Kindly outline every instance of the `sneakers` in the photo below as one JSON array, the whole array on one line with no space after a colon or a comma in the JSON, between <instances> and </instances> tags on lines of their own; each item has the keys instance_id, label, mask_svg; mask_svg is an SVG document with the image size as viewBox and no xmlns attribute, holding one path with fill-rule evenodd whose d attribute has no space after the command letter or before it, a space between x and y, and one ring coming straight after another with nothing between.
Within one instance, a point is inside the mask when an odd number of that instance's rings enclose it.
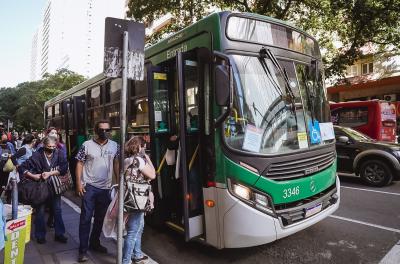
<instances>
[{"instance_id":1,"label":"sneakers","mask_svg":"<svg viewBox=\"0 0 400 264\"><path fill-rule=\"evenodd\" d=\"M88 261L88 257L87 257L86 253L79 253L78 258L78 262L84 262Z\"/></svg>"},{"instance_id":2,"label":"sneakers","mask_svg":"<svg viewBox=\"0 0 400 264\"><path fill-rule=\"evenodd\" d=\"M95 245L89 245L89 250L95 251L97 252L106 254L108 252L107 248L101 245L102 244L99 244Z\"/></svg>"},{"instance_id":3,"label":"sneakers","mask_svg":"<svg viewBox=\"0 0 400 264\"><path fill-rule=\"evenodd\" d=\"M58 235L57 237L56 235L54 240L61 243L67 243L68 239L66 236L62 235Z\"/></svg>"},{"instance_id":4,"label":"sneakers","mask_svg":"<svg viewBox=\"0 0 400 264\"><path fill-rule=\"evenodd\" d=\"M143 264L147 262L149 258L148 256L144 255L143 256L143 257L136 259L132 258L133 263L132 261L132 263L139 264Z\"/></svg>"}]
</instances>

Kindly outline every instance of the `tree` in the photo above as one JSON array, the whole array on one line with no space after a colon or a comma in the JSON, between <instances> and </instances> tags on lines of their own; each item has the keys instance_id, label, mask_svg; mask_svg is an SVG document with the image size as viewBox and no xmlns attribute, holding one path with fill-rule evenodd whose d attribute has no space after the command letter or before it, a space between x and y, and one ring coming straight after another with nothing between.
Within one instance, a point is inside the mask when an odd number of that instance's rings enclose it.
<instances>
[{"instance_id":1,"label":"tree","mask_svg":"<svg viewBox=\"0 0 400 264\"><path fill-rule=\"evenodd\" d=\"M324 53L323 57L327 77L338 75L342 75L346 65L350 65L362 55L361 48L368 44L376 45L379 50L390 50L395 52L400 50L400 0L321 0L317 1L313 0L217 0L213 1L205 0L186 0L182 1L150 0L144 2L139 0L130 0L128 5L129 9L127 15L137 21L144 22L147 26L156 19L169 12L176 18L175 22L148 40L153 43L158 40L167 33L179 30L191 24L216 9L227 10L234 10L261 14L288 21L310 33L317 38ZM342 44L340 48L335 47L335 41Z\"/></svg>"},{"instance_id":2,"label":"tree","mask_svg":"<svg viewBox=\"0 0 400 264\"><path fill-rule=\"evenodd\" d=\"M43 110L45 102L55 96L69 89L85 80L84 77L71 71L65 69L61 69L54 74L46 74L42 80L31 82L26 82L18 84L15 88L4 88L0 89L0 119L4 122L8 119L14 120L14 126L25 130L38 129L43 129Z\"/></svg>"}]
</instances>

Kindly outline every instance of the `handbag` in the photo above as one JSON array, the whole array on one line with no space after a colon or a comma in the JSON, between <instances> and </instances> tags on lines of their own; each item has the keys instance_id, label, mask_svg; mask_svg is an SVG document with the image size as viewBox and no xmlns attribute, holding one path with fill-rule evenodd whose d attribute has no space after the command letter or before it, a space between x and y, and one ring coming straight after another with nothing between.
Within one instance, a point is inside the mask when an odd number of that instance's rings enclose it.
<instances>
[{"instance_id":1,"label":"handbag","mask_svg":"<svg viewBox=\"0 0 400 264\"><path fill-rule=\"evenodd\" d=\"M12 161L10 156L9 156L7 161L5 163L3 167L3 172L12 172L15 168L15 167Z\"/></svg>"},{"instance_id":2,"label":"handbag","mask_svg":"<svg viewBox=\"0 0 400 264\"><path fill-rule=\"evenodd\" d=\"M50 198L52 197L52 193L51 188L48 182L42 179L38 181L36 181L29 179L25 179L18 184L18 194L20 201L24 204L33 205L31 206L36 207L46 202Z\"/></svg>"},{"instance_id":3,"label":"handbag","mask_svg":"<svg viewBox=\"0 0 400 264\"><path fill-rule=\"evenodd\" d=\"M72 187L72 179L69 169L65 175L54 176L50 176L49 178L49 182L51 186L53 191L56 195L60 195L62 194Z\"/></svg>"},{"instance_id":4,"label":"handbag","mask_svg":"<svg viewBox=\"0 0 400 264\"><path fill-rule=\"evenodd\" d=\"M124 208L124 211L130 213L134 211L142 211L147 212L151 211L152 207L150 196L151 190L151 186L149 182L145 180L141 173L139 169L138 159L134 158L132 163L129 165L124 174L125 178Z\"/></svg>"}]
</instances>

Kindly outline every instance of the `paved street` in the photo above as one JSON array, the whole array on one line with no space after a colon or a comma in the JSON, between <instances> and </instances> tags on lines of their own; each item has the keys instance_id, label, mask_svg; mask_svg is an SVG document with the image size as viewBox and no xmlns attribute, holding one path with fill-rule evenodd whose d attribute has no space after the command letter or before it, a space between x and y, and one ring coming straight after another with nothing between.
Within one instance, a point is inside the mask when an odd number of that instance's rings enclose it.
<instances>
[{"instance_id":1,"label":"paved street","mask_svg":"<svg viewBox=\"0 0 400 264\"><path fill-rule=\"evenodd\" d=\"M252 248L219 250L196 243L186 243L176 233L166 230L154 230L147 226L145 231L144 248L151 257L160 263L275 263L379 263L400 239L400 182L395 182L391 185L383 188L372 188L364 185L357 179L345 177L341 177L342 187L342 198L340 208L333 216L328 218L312 227L294 235L270 244Z\"/></svg>"},{"instance_id":2,"label":"paved street","mask_svg":"<svg viewBox=\"0 0 400 264\"><path fill-rule=\"evenodd\" d=\"M341 177L342 186L341 190L342 196L340 209L332 216L313 226L294 235L270 244L251 248L218 250L196 242L185 243L180 235L168 229L156 230L146 225L143 242L143 251L158 263L275 263L384 263L398 263L398 255L396 261L388 262L380 262L389 252L399 254L399 251L392 250L400 240L400 182L395 182L391 185L383 188L373 188L362 185L358 178ZM76 263L78 240L79 207L75 205L80 202L71 192L66 195L71 201L64 199L63 206L64 218L69 238L68 244L55 243L52 239L54 235L52 231L48 232L47 239L48 243L44 245L38 245L34 240L27 245L25 261L26 264L56 263ZM103 239L103 243L110 249L111 253L107 255L90 253L90 263L115 263L116 251L116 243L108 239Z\"/></svg>"}]
</instances>

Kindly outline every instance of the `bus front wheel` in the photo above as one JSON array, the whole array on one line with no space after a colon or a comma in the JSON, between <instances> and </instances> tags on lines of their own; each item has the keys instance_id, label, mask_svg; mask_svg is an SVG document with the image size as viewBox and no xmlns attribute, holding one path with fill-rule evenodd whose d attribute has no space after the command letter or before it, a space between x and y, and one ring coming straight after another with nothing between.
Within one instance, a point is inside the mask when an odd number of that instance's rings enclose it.
<instances>
[{"instance_id":1,"label":"bus front wheel","mask_svg":"<svg viewBox=\"0 0 400 264\"><path fill-rule=\"evenodd\" d=\"M391 182L393 178L392 172L389 166L384 162L380 160L367 160L361 165L360 172L361 179L367 184L371 186L381 187L391 183Z\"/></svg>"}]
</instances>

